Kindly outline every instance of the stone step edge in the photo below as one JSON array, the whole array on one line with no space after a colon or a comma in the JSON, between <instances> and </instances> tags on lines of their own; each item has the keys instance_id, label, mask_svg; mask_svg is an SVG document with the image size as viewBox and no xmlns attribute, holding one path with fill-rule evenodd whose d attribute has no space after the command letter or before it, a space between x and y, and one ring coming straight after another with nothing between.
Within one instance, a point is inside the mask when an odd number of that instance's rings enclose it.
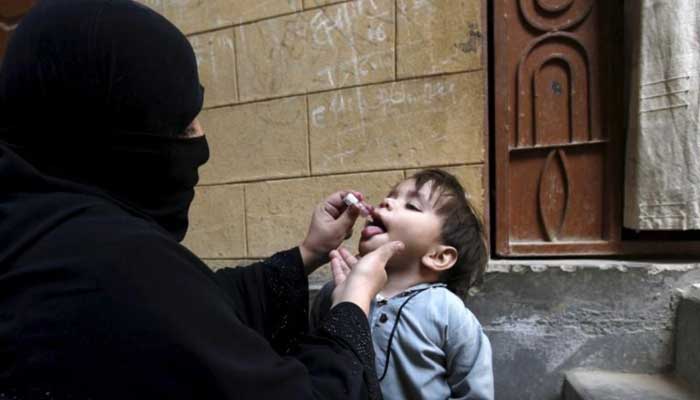
<instances>
[{"instance_id":1,"label":"stone step edge","mask_svg":"<svg viewBox=\"0 0 700 400\"><path fill-rule=\"evenodd\" d=\"M600 370L576 369L566 371L562 399L567 400L624 400L633 398L624 395L624 391L627 387L637 393L642 392L649 395L644 400L666 399L683 400L699 400L698 395L691 390L687 382L672 374L654 374L634 373ZM617 390L622 396L617 396L612 393Z\"/></svg>"}]
</instances>

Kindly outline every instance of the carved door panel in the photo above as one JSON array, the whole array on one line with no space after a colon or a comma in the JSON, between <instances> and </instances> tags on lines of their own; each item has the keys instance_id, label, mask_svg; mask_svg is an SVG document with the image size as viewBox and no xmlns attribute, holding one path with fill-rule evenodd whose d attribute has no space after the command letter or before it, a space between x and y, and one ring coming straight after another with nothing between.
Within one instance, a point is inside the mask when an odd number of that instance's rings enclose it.
<instances>
[{"instance_id":1,"label":"carved door panel","mask_svg":"<svg viewBox=\"0 0 700 400\"><path fill-rule=\"evenodd\" d=\"M31 8L35 4L36 0L4 0L0 2L0 62L4 55L7 43L12 33L21 19Z\"/></svg>"},{"instance_id":2,"label":"carved door panel","mask_svg":"<svg viewBox=\"0 0 700 400\"><path fill-rule=\"evenodd\" d=\"M614 37L613 31L606 27L614 16L607 0L496 0L494 6L494 89L496 196L496 250L500 255L599 254L611 253L620 241L619 207L620 199L620 158L618 154L620 132L611 113L615 108L620 86L611 81L615 70L611 63L623 63L622 53L613 54L611 50L617 47L608 41Z\"/></svg>"}]
</instances>

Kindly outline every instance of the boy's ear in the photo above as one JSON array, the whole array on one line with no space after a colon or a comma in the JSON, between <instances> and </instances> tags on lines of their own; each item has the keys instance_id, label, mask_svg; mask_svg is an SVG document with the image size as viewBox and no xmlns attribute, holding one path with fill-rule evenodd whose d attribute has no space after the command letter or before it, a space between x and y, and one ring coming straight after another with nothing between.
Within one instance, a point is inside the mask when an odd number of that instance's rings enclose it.
<instances>
[{"instance_id":1,"label":"boy's ear","mask_svg":"<svg viewBox=\"0 0 700 400\"><path fill-rule=\"evenodd\" d=\"M445 245L436 245L429 250L421 259L423 265L436 272L441 272L447 270L453 266L457 260L458 254L457 250L454 247Z\"/></svg>"}]
</instances>

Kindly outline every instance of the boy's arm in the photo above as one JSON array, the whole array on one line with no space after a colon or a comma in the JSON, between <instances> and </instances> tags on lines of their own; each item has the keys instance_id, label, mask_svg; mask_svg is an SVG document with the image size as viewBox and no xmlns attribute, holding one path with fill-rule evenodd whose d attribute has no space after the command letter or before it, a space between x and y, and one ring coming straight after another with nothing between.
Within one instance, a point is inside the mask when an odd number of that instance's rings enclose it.
<instances>
[{"instance_id":1,"label":"boy's arm","mask_svg":"<svg viewBox=\"0 0 700 400\"><path fill-rule=\"evenodd\" d=\"M492 354L490 342L477 319L471 312L464 308L459 312L451 312L449 320L450 324L447 331L446 351L447 363L447 381L451 389L451 399L488 400L494 400L494 391L492 365Z\"/></svg>"}]
</instances>

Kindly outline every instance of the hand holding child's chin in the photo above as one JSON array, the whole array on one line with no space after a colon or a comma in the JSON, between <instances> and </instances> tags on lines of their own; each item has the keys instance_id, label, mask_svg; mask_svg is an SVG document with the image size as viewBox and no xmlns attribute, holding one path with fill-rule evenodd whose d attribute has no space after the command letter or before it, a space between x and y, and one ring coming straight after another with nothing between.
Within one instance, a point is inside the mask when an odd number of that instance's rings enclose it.
<instances>
[{"instance_id":1,"label":"hand holding child's chin","mask_svg":"<svg viewBox=\"0 0 700 400\"><path fill-rule=\"evenodd\" d=\"M342 253L336 252L331 252L331 266L336 286L333 293L333 306L343 302L352 302L361 308L368 315L371 301L386 283L387 277L385 267L390 258L404 248L404 243L397 241L387 243L368 253L358 260L347 252Z\"/></svg>"}]
</instances>

